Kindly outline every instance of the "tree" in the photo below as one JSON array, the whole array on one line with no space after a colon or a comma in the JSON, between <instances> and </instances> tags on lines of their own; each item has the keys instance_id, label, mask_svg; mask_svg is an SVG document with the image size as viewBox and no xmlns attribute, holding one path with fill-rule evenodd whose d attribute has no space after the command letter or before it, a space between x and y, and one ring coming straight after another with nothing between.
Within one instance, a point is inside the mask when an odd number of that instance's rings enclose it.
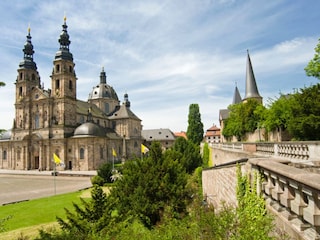
<instances>
[{"instance_id":1,"label":"tree","mask_svg":"<svg viewBox=\"0 0 320 240\"><path fill-rule=\"evenodd\" d=\"M87 233L95 233L101 230L98 226L99 220L101 220L105 213L108 208L108 204L107 197L100 186L96 185L95 184L91 192L92 199L88 202L81 198L81 206L77 204L73 204L75 212L65 209L67 217L67 220L63 220L62 218L58 217L57 218L58 223L65 232L73 234L73 233L77 233L79 239L86 239Z\"/></svg>"},{"instance_id":2,"label":"tree","mask_svg":"<svg viewBox=\"0 0 320 240\"><path fill-rule=\"evenodd\" d=\"M146 227L152 227L162 219L164 212L169 209L173 217L179 217L180 214L186 212L186 203L189 197L189 193L186 187L187 181L187 176L184 169L178 161L181 156L173 151L167 151L162 154L161 145L157 142L153 142L150 148L149 155L142 159L138 159L127 161L124 165L122 178L115 182L115 187L111 190L110 197L114 203L115 208L120 216L124 219L132 218L139 219Z\"/></svg>"},{"instance_id":3,"label":"tree","mask_svg":"<svg viewBox=\"0 0 320 240\"><path fill-rule=\"evenodd\" d=\"M194 143L199 145L203 139L204 130L203 129L203 124L201 121L201 115L199 109L199 105L197 104L190 104L189 108L188 123L187 133L188 140L192 141Z\"/></svg>"},{"instance_id":4,"label":"tree","mask_svg":"<svg viewBox=\"0 0 320 240\"><path fill-rule=\"evenodd\" d=\"M319 41L316 47L315 48L315 54L313 58L313 59L310 60L308 64L304 69L307 75L308 76L312 76L318 78L320 81L320 38Z\"/></svg>"},{"instance_id":5,"label":"tree","mask_svg":"<svg viewBox=\"0 0 320 240\"><path fill-rule=\"evenodd\" d=\"M295 139L300 140L320 140L320 84L317 84L307 88L300 89L300 92L295 93L290 98L291 116L288 120L288 131Z\"/></svg>"},{"instance_id":6,"label":"tree","mask_svg":"<svg viewBox=\"0 0 320 240\"><path fill-rule=\"evenodd\" d=\"M201 166L202 162L202 160L200 152L200 146L195 144L189 140L187 140L182 137L180 137L175 140L174 144L171 149L180 153L178 160L183 166L185 169L187 173L192 173L197 167Z\"/></svg>"},{"instance_id":7,"label":"tree","mask_svg":"<svg viewBox=\"0 0 320 240\"><path fill-rule=\"evenodd\" d=\"M244 137L246 133L253 132L258 128L260 122L262 122L264 117L264 108L259 102L254 99L249 99L246 103L242 103L234 104L229 106L230 113L229 118L225 122L225 126L222 133L225 137L229 137L236 136L239 141Z\"/></svg>"},{"instance_id":8,"label":"tree","mask_svg":"<svg viewBox=\"0 0 320 240\"><path fill-rule=\"evenodd\" d=\"M5 83L4 82L0 82L0 87L4 87L5 85Z\"/></svg>"},{"instance_id":9,"label":"tree","mask_svg":"<svg viewBox=\"0 0 320 240\"><path fill-rule=\"evenodd\" d=\"M292 99L291 95L285 95L281 94L279 98L272 100L271 101L270 105L266 112L266 116L265 118L264 125L268 131L281 130L283 130L287 129L289 119L292 118L292 110L291 112Z\"/></svg>"},{"instance_id":10,"label":"tree","mask_svg":"<svg viewBox=\"0 0 320 240\"><path fill-rule=\"evenodd\" d=\"M203 167L205 167L205 168L209 166L210 162L210 151L209 146L207 142L205 142L203 146L203 151L201 152L203 152L202 156L203 160Z\"/></svg>"}]
</instances>

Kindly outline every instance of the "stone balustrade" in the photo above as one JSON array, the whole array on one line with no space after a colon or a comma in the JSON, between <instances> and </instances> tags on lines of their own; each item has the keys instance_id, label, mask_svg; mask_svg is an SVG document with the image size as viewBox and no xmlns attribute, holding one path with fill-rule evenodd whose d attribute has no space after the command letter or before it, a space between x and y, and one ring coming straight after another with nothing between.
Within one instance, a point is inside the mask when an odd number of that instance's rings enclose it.
<instances>
[{"instance_id":1,"label":"stone balustrade","mask_svg":"<svg viewBox=\"0 0 320 240\"><path fill-rule=\"evenodd\" d=\"M247 143L223 143L211 144L212 147L215 148L234 150L240 150L245 151L259 155L270 157L273 157L287 159L298 161L320 161L320 142L316 141L311 141L307 142L287 142L273 143L269 142Z\"/></svg>"},{"instance_id":2,"label":"stone balustrade","mask_svg":"<svg viewBox=\"0 0 320 240\"><path fill-rule=\"evenodd\" d=\"M264 178L264 182L259 186L266 199L267 204L280 215L287 220L300 235L302 239L320 239L320 175L315 173L311 173L307 171L288 165L289 161L260 158L256 158L254 159L249 159L248 163L249 163L253 172L258 171Z\"/></svg>"}]
</instances>

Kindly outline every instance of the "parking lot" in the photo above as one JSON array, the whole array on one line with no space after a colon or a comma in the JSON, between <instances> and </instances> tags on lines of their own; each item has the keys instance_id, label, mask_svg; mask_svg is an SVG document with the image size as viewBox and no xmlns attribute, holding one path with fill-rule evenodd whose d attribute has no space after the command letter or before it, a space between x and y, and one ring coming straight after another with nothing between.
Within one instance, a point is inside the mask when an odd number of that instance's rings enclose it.
<instances>
[{"instance_id":1,"label":"parking lot","mask_svg":"<svg viewBox=\"0 0 320 240\"><path fill-rule=\"evenodd\" d=\"M77 176L53 176L48 174L28 175L24 175L10 174L0 173L0 205L16 202L39 198L59 194L76 191L87 188L92 186L89 176L82 176L84 177Z\"/></svg>"}]
</instances>

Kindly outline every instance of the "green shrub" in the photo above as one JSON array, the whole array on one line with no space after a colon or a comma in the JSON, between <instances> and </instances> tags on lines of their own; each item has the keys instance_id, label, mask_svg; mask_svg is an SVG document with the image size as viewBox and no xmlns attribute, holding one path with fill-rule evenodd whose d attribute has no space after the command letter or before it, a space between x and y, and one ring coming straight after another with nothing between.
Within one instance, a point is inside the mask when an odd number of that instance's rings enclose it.
<instances>
[{"instance_id":1,"label":"green shrub","mask_svg":"<svg viewBox=\"0 0 320 240\"><path fill-rule=\"evenodd\" d=\"M92 176L91 181L92 185L94 185L103 186L105 182L105 180L101 177L97 175L93 177Z\"/></svg>"}]
</instances>

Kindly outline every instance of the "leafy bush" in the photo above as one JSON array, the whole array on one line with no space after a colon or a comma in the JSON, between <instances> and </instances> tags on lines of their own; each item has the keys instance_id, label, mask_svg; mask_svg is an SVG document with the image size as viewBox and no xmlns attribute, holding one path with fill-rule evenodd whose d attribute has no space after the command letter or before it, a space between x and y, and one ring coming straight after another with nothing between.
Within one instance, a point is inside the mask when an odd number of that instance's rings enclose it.
<instances>
[{"instance_id":1,"label":"leafy bush","mask_svg":"<svg viewBox=\"0 0 320 240\"><path fill-rule=\"evenodd\" d=\"M92 186L93 185L103 186L105 182L105 180L101 177L97 175L95 177L94 175L91 179Z\"/></svg>"}]
</instances>

